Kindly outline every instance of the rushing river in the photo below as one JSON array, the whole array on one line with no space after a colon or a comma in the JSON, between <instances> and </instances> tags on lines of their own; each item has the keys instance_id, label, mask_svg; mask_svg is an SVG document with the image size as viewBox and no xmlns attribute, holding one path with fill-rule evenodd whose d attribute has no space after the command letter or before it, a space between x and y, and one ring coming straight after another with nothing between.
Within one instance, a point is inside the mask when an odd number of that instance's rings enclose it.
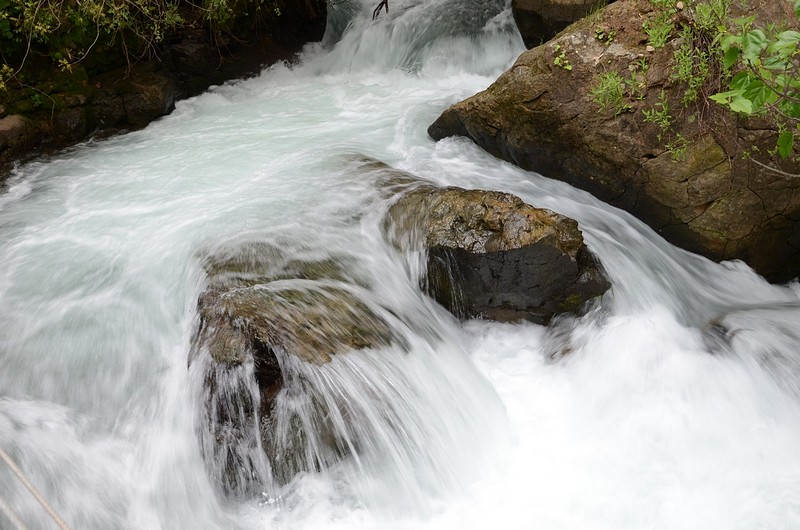
<instances>
[{"instance_id":1,"label":"rushing river","mask_svg":"<svg viewBox=\"0 0 800 530\"><path fill-rule=\"evenodd\" d=\"M716 264L669 245L636 219L564 184L496 160L463 138L432 142L425 130L445 107L488 86L522 52L522 43L503 0L390 0L390 13L371 21L372 1L361 4L334 1L324 44L308 46L296 67L273 66L258 77L221 86L177 105L175 112L140 131L90 143L17 168L0 198L0 443L73 529L578 529L759 529L800 528L800 285L769 285L743 263ZM201 378L186 365L204 279L200 255L240 240L270 243L291 256L344 259L363 283L365 292L405 322L406 347L350 353L320 369L318 389L353 399L361 451L322 471L299 474L287 485L264 480L262 494L227 499L211 480L198 437ZM354 156L371 157L439 184L510 191L529 203L575 217L613 282L613 289L585 317L548 329L533 324L459 323L418 291L419 256L405 256L387 242L381 225L387 204L374 179L355 169ZM54 523L1 462L0 499L31 529L55 528ZM0 529L16 527L0 512Z\"/></svg>"}]
</instances>

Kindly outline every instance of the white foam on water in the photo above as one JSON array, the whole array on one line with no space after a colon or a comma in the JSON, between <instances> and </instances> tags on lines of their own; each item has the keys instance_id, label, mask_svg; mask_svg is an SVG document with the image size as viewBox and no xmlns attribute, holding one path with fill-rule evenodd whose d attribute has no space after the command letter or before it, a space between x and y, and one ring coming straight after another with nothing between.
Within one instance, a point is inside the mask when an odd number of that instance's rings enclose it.
<instances>
[{"instance_id":1,"label":"white foam on water","mask_svg":"<svg viewBox=\"0 0 800 530\"><path fill-rule=\"evenodd\" d=\"M273 66L258 77L221 86L178 104L175 112L140 131L84 145L16 168L0 209L0 441L74 529L284 528L288 529L769 528L800 528L800 343L797 318L798 284L773 287L742 263L717 264L672 247L637 220L569 186L500 162L462 138L431 142L425 129L447 106L488 86L523 49L506 4L498 1L403 0L372 23L370 3L336 3L325 44L308 46L300 66ZM267 241L300 258L345 257L367 286L363 296L388 312L406 345L349 354L308 376L320 396L345 400L365 421L346 420L342 428L363 442L363 451L322 471L305 473L254 498L226 499L209 478L198 439L198 377L186 367L199 296L204 284L200 255L220 245L241 240ZM559 332L530 324L458 323L418 291L416 256L405 256L386 242L381 226L385 203L375 185L349 161L354 154L373 157L439 184L513 191L529 203L576 217L614 286L587 318L560 323ZM0 495L31 528L52 528L47 516L9 472L0 465Z\"/></svg>"}]
</instances>

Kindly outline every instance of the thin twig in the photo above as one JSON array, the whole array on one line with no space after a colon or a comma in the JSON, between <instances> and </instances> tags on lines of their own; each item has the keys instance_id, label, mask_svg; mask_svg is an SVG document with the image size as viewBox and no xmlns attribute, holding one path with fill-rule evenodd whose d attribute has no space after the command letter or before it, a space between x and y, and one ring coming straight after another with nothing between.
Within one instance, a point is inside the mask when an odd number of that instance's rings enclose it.
<instances>
[{"instance_id":1,"label":"thin twig","mask_svg":"<svg viewBox=\"0 0 800 530\"><path fill-rule=\"evenodd\" d=\"M43 508L59 527L62 530L70 530L68 525L48 503L43 496L24 474L21 469L17 466L8 454L0 447L0 457L8 466L15 475L30 492Z\"/></svg>"}]
</instances>

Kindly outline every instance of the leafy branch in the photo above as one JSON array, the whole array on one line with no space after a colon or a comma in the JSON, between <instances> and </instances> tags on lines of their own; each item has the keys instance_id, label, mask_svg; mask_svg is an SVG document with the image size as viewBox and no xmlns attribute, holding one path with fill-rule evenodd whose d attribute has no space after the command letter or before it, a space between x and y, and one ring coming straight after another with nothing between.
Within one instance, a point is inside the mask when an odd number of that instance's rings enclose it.
<instances>
[{"instance_id":1,"label":"leafy branch","mask_svg":"<svg viewBox=\"0 0 800 530\"><path fill-rule=\"evenodd\" d=\"M725 34L720 42L724 55L723 64L726 69L739 70L731 80L728 90L712 95L711 99L734 112L744 116L759 116L775 121L779 132L775 151L782 158L798 159L797 145L800 134L800 32L791 29L780 31L753 27L754 17L747 17L736 21L736 30ZM800 0L794 0L795 15L800 19Z\"/></svg>"}]
</instances>

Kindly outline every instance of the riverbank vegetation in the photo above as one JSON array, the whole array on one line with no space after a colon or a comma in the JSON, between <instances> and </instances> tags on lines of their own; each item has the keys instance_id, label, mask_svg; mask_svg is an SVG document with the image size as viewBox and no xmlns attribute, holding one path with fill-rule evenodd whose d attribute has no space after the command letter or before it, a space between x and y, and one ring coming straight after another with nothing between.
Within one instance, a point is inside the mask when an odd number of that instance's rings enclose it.
<instances>
[{"instance_id":1,"label":"riverbank vegetation","mask_svg":"<svg viewBox=\"0 0 800 530\"><path fill-rule=\"evenodd\" d=\"M259 31L267 31L270 24L288 8L314 10L313 3L306 0L200 0L196 2L175 0L0 0L0 89L25 85L31 72L36 68L53 67L68 71L80 63L90 69L96 67L102 69L105 65L132 64L141 59L157 57L160 45L179 29L203 29L212 41L232 29L237 20L242 20Z\"/></svg>"},{"instance_id":2,"label":"riverbank vegetation","mask_svg":"<svg viewBox=\"0 0 800 530\"><path fill-rule=\"evenodd\" d=\"M643 109L644 121L660 125L659 137L676 159L682 159L687 140L671 128L678 114L690 114L692 120L702 120L719 105L740 117L764 120L770 128L779 130L777 144L767 154L778 155L783 159L800 160L800 32L796 30L800 16L800 0L792 0L796 20L759 22L754 15L735 16L731 10L733 2L739 2L736 11L740 14L748 12L747 2L739 0L701 0L697 1L649 0L654 10L642 24L650 51L672 46L671 81L681 86L680 108L673 108L663 95L651 108ZM635 98L635 79L625 80L615 72L601 76L592 91L594 101L603 109L613 100L617 114L634 109L626 100ZM741 146L746 156L756 155L755 146ZM610 74L617 76L616 83L608 83Z\"/></svg>"},{"instance_id":3,"label":"riverbank vegetation","mask_svg":"<svg viewBox=\"0 0 800 530\"><path fill-rule=\"evenodd\" d=\"M712 95L711 99L744 116L763 116L772 119L780 132L775 150L783 158L799 158L798 148L800 131L800 31L784 28L773 25L763 28L754 26L754 19L749 17L737 20L734 31L721 33L719 42L724 68L736 73L731 78L726 91ZM795 15L800 19L800 0L794 0Z\"/></svg>"}]
</instances>

